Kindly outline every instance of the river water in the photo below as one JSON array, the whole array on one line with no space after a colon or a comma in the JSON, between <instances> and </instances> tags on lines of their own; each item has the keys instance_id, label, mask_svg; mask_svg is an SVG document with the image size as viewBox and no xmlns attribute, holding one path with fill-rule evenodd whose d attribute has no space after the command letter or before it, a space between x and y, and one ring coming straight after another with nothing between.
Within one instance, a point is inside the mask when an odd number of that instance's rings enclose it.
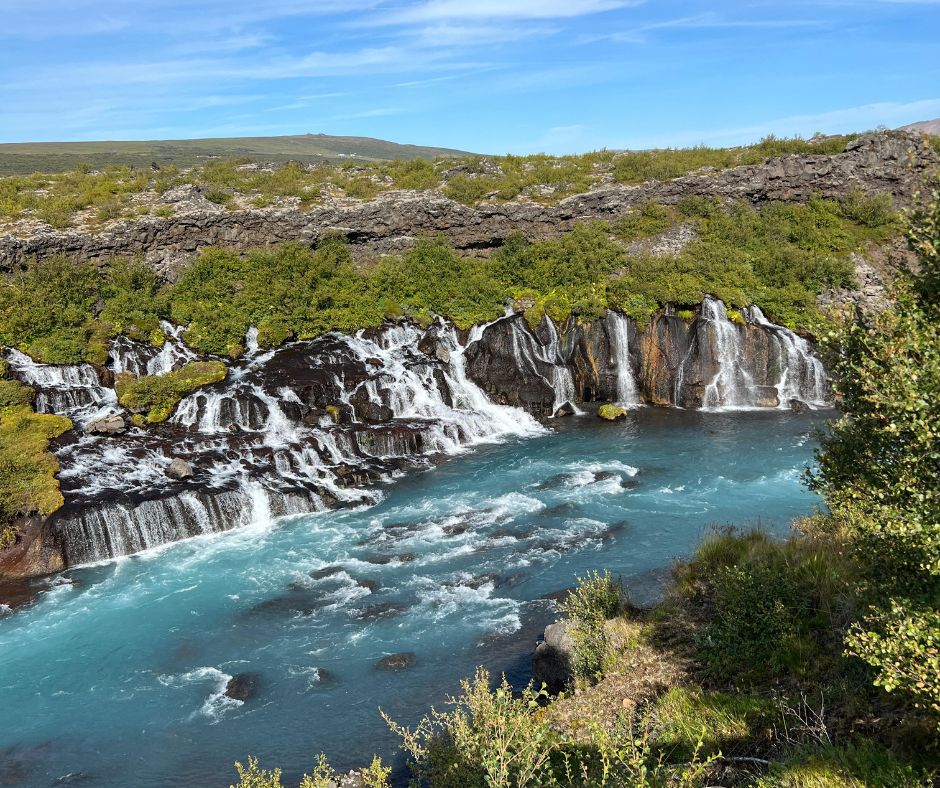
<instances>
[{"instance_id":1,"label":"river water","mask_svg":"<svg viewBox=\"0 0 940 788\"><path fill-rule=\"evenodd\" d=\"M688 555L709 528L735 523L785 533L791 518L811 512L820 501L801 484L801 470L812 460L813 432L831 413L799 415L778 411L712 413L642 407L614 425L588 415L557 420L544 435L483 446L382 486L383 499L376 506L297 517L177 543L147 553L67 573L31 607L0 617L0 785L46 786L75 782L84 786L226 786L235 779L232 763L256 753L265 765L283 767L288 786L324 751L338 769L365 764L374 752L393 760L397 749L378 712L379 706L400 722L412 723L433 703L439 705L478 664L525 684L536 638L555 613L544 596L573 585L575 577L598 567L619 574L639 602L653 600L675 558ZM244 704L221 695L229 676L256 673L257 694ZM398 672L378 670L375 662L397 651L415 654L414 666Z\"/></svg>"}]
</instances>

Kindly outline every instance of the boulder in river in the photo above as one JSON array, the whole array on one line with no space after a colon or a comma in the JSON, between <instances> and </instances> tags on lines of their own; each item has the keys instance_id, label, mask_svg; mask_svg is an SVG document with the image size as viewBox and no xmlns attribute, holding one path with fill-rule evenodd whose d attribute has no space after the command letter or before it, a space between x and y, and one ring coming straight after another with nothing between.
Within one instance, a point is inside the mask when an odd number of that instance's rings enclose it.
<instances>
[{"instance_id":1,"label":"boulder in river","mask_svg":"<svg viewBox=\"0 0 940 788\"><path fill-rule=\"evenodd\" d=\"M259 674L252 672L245 672L236 675L229 679L225 690L224 695L230 698L244 702L248 701L256 694L259 682Z\"/></svg>"},{"instance_id":2,"label":"boulder in river","mask_svg":"<svg viewBox=\"0 0 940 788\"><path fill-rule=\"evenodd\" d=\"M102 435L112 435L121 434L126 431L126 423L123 417L119 415L112 415L89 422L85 428L85 432L89 434Z\"/></svg>"},{"instance_id":3,"label":"boulder in river","mask_svg":"<svg viewBox=\"0 0 940 788\"><path fill-rule=\"evenodd\" d=\"M808 404L800 399L793 398L788 401L788 406L791 411L798 414L803 414L808 412L810 408Z\"/></svg>"},{"instance_id":4,"label":"boulder in river","mask_svg":"<svg viewBox=\"0 0 940 788\"><path fill-rule=\"evenodd\" d=\"M411 652L401 652L384 657L377 662L375 667L379 670L386 670L397 671L413 667L416 662L416 655Z\"/></svg>"},{"instance_id":5,"label":"boulder in river","mask_svg":"<svg viewBox=\"0 0 940 788\"><path fill-rule=\"evenodd\" d=\"M566 401L555 410L553 414L555 418L574 415L576 411L574 407L570 402Z\"/></svg>"},{"instance_id":6,"label":"boulder in river","mask_svg":"<svg viewBox=\"0 0 940 788\"><path fill-rule=\"evenodd\" d=\"M174 458L165 471L165 475L170 478L178 481L187 479L192 477L194 473L192 466L187 461L180 458Z\"/></svg>"},{"instance_id":7,"label":"boulder in river","mask_svg":"<svg viewBox=\"0 0 940 788\"><path fill-rule=\"evenodd\" d=\"M568 630L568 625L564 622L557 622L546 626L542 642L538 644L533 655L533 674L536 686L545 684L549 693L556 694L564 690L573 677L574 642Z\"/></svg>"},{"instance_id":8,"label":"boulder in river","mask_svg":"<svg viewBox=\"0 0 940 788\"><path fill-rule=\"evenodd\" d=\"M618 420L626 417L627 412L623 407L608 403L600 406L598 413L600 418L612 421Z\"/></svg>"}]
</instances>

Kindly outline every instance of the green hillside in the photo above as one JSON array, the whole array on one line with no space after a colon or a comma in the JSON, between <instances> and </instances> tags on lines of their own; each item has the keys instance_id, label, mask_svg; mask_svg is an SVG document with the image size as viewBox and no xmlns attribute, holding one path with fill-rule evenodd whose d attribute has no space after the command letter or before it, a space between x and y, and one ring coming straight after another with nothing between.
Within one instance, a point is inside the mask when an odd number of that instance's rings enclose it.
<instances>
[{"instance_id":1,"label":"green hillside","mask_svg":"<svg viewBox=\"0 0 940 788\"><path fill-rule=\"evenodd\" d=\"M443 148L399 144L367 137L347 137L318 134L285 136L194 139L190 140L15 143L0 144L0 175L69 171L87 165L97 169L110 165L148 167L153 163L186 167L204 163L207 159L241 157L274 162L293 160L307 163L338 162L353 158L365 161L445 157L466 155L465 152Z\"/></svg>"}]
</instances>

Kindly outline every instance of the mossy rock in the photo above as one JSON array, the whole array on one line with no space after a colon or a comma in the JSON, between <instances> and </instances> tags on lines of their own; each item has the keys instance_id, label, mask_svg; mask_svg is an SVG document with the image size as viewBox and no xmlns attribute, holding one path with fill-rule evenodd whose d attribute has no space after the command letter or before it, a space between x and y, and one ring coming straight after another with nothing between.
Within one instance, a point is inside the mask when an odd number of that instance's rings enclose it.
<instances>
[{"instance_id":1,"label":"mossy rock","mask_svg":"<svg viewBox=\"0 0 940 788\"><path fill-rule=\"evenodd\" d=\"M617 405L607 403L599 407L598 414L600 418L612 421L627 417L627 410Z\"/></svg>"},{"instance_id":2,"label":"mossy rock","mask_svg":"<svg viewBox=\"0 0 940 788\"><path fill-rule=\"evenodd\" d=\"M72 428L71 420L61 416L36 414L27 404L0 408L0 513L5 519L25 514L49 515L62 506L63 500L55 474L59 471L59 461L48 451L49 441Z\"/></svg>"},{"instance_id":3,"label":"mossy rock","mask_svg":"<svg viewBox=\"0 0 940 788\"><path fill-rule=\"evenodd\" d=\"M115 382L115 388L120 404L136 414L146 414L147 423L156 423L166 421L174 412L182 398L205 386L222 381L227 377L228 369L224 363L217 361L191 362L179 370L162 375L136 377L129 374L118 375Z\"/></svg>"}]
</instances>

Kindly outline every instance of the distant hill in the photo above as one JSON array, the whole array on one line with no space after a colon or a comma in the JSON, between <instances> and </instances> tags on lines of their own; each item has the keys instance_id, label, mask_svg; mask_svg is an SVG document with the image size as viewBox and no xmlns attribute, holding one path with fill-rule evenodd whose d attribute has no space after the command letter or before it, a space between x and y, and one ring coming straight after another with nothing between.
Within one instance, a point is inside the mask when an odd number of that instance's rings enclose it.
<instances>
[{"instance_id":1,"label":"distant hill","mask_svg":"<svg viewBox=\"0 0 940 788\"><path fill-rule=\"evenodd\" d=\"M327 162L334 163L358 159L364 161L462 156L466 152L450 149L400 144L372 138L306 134L286 136L196 139L190 140L15 143L0 144L0 175L23 174L34 172L60 172L75 169L84 164L99 168L112 164L148 167L153 163L160 165L173 164L183 167L204 163L209 158L245 157L256 160L279 162L291 160L306 162Z\"/></svg>"},{"instance_id":2,"label":"distant hill","mask_svg":"<svg viewBox=\"0 0 940 788\"><path fill-rule=\"evenodd\" d=\"M919 131L932 135L940 135L940 117L938 119L923 121L910 124L902 127L902 130Z\"/></svg>"}]
</instances>

